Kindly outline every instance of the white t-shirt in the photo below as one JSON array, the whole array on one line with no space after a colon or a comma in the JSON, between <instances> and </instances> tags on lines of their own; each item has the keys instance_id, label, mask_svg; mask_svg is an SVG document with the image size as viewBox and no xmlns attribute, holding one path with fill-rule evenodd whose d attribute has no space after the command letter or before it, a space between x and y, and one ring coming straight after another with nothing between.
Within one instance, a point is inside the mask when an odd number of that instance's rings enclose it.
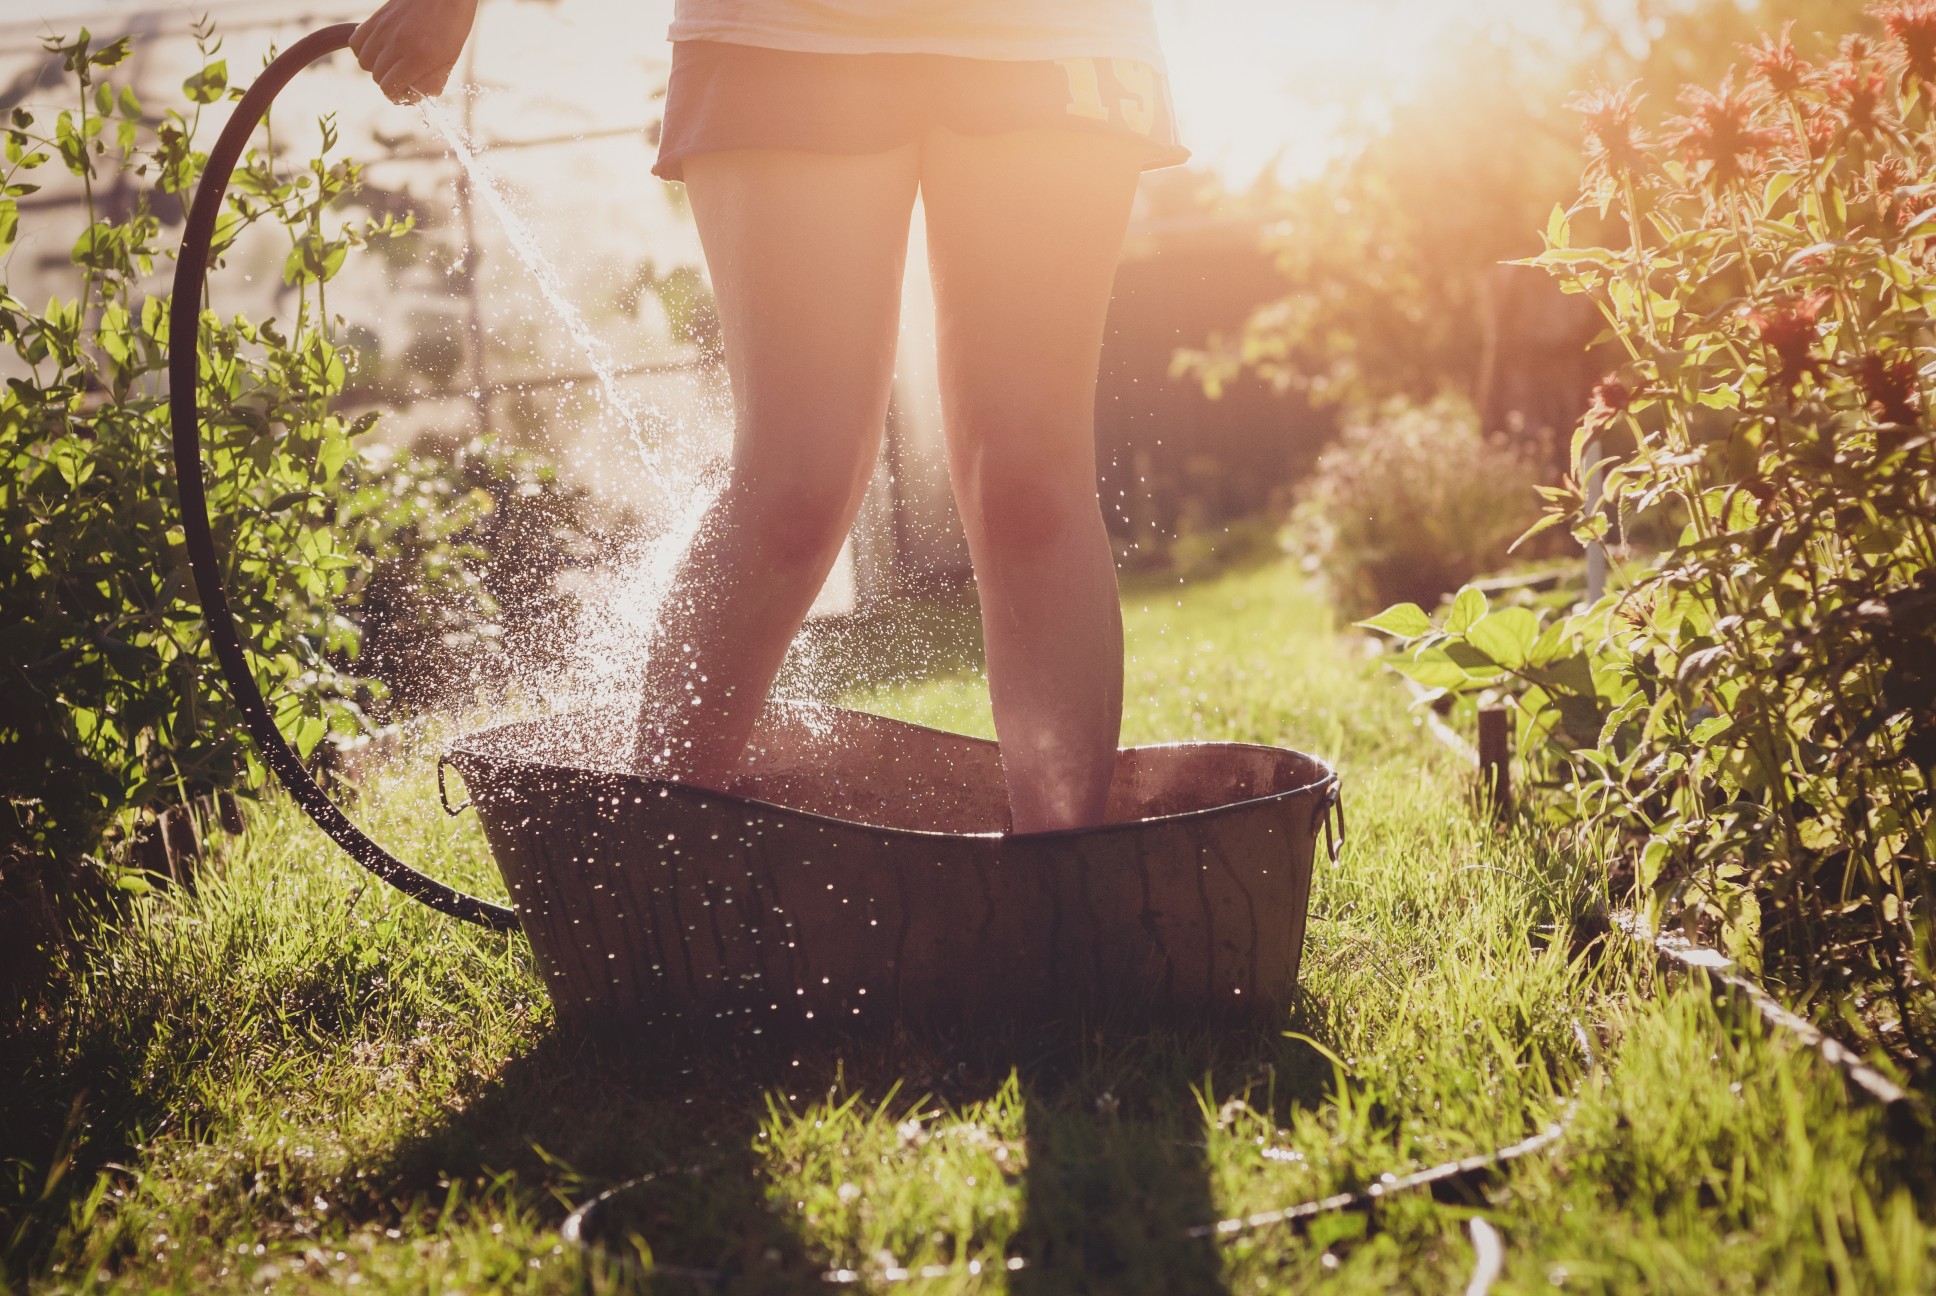
<instances>
[{"instance_id":1,"label":"white t-shirt","mask_svg":"<svg viewBox=\"0 0 1936 1296\"><path fill-rule=\"evenodd\" d=\"M1091 57L1131 59L1162 69L1151 0L675 0L670 40L711 40L776 49L823 53L929 53L981 59L1025 61Z\"/></svg>"}]
</instances>

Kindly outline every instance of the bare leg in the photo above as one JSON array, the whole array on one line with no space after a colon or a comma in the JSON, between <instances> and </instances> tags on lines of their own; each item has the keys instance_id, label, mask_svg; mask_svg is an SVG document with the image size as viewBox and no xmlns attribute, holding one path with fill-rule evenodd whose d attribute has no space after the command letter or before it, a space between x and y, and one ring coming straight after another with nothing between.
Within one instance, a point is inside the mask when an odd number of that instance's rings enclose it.
<instances>
[{"instance_id":1,"label":"bare leg","mask_svg":"<svg viewBox=\"0 0 1936 1296\"><path fill-rule=\"evenodd\" d=\"M1008 785L1014 831L1028 833L1102 822L1121 724L1122 632L1113 558L1096 493L1094 392L1107 303L1138 175L1137 144L1068 131L1041 130L975 137L933 131L923 143L921 177L939 319L940 376L951 473L977 576L994 713Z\"/></svg>"},{"instance_id":2,"label":"bare leg","mask_svg":"<svg viewBox=\"0 0 1936 1296\"><path fill-rule=\"evenodd\" d=\"M745 149L694 156L685 163L686 184L711 275L735 405L735 437L729 481L679 568L659 620L644 684L639 754L649 767L668 776L719 788L729 782L779 667L858 510L883 434L892 375L908 229L918 178L918 149L853 157Z\"/></svg>"}]
</instances>

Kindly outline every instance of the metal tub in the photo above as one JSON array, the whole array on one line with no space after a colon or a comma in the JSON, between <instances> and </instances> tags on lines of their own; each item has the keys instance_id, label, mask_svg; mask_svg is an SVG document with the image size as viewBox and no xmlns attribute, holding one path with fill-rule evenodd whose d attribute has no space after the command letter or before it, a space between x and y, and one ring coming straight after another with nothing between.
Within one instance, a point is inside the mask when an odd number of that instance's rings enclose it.
<instances>
[{"instance_id":1,"label":"metal tub","mask_svg":"<svg viewBox=\"0 0 1936 1296\"><path fill-rule=\"evenodd\" d=\"M657 1028L777 1035L825 1026L1246 1014L1283 1007L1296 984L1317 833L1337 799L1338 777L1324 762L1292 750L1233 743L1189 743L1125 749L1118 757L1106 827L1022 836L1006 834L1006 791L996 743L827 707L768 707L735 785L725 793L643 776L632 770L630 712L590 712L502 726L462 738L446 757L464 777L563 1026L601 1033Z\"/></svg>"}]
</instances>

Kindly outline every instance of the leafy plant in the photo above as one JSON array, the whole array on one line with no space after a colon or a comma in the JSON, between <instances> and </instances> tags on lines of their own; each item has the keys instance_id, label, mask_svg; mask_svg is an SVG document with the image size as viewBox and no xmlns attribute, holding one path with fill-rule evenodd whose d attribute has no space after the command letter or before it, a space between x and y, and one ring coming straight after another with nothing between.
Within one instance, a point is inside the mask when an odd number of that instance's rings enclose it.
<instances>
[{"instance_id":1,"label":"leafy plant","mask_svg":"<svg viewBox=\"0 0 1936 1296\"><path fill-rule=\"evenodd\" d=\"M1503 561L1514 537L1537 512L1537 466L1530 456L1503 437L1483 435L1473 411L1448 397L1423 406L1389 402L1376 418L1350 422L1320 457L1316 471L1301 489L1290 521L1294 543L1328 577L1344 605L1365 608L1396 601L1430 602Z\"/></svg>"},{"instance_id":2,"label":"leafy plant","mask_svg":"<svg viewBox=\"0 0 1936 1296\"><path fill-rule=\"evenodd\" d=\"M233 93L212 27L195 29L203 66L183 83L184 105L153 113L109 74L130 56L130 37L98 45L88 33L45 41L74 101L49 123L18 107L7 125L0 205L0 255L18 236L18 198L35 190L25 177L54 161L81 187L88 223L70 251L74 291L36 310L0 288L0 333L16 361L0 399L0 521L8 540L0 571L0 635L7 671L0 697L0 852L14 859L77 859L126 829L130 812L233 786L253 761L203 635L178 525L163 377L169 346L166 298L152 282L167 259L163 222L183 215L206 158L195 146L204 108ZM326 119L322 154L289 174L253 150L237 171L217 233L216 262L252 226L278 231L288 244L282 279L293 289L293 311L282 319L202 316L200 378L209 497L229 595L282 728L306 754L328 733L360 723L329 654L353 647L355 627L329 609L345 588L355 539L337 534L325 494L375 416L348 421L328 409L350 366L326 307L326 284L367 238L403 233L409 222L345 223L330 220L359 190L356 164L328 159L336 134ZM95 203L96 186L118 175L134 193L130 209L111 215Z\"/></svg>"},{"instance_id":3,"label":"leafy plant","mask_svg":"<svg viewBox=\"0 0 1936 1296\"><path fill-rule=\"evenodd\" d=\"M1394 607L1367 623L1405 645L1398 668L1432 689L1498 692L1516 705L1521 754L1547 811L1634 860L1636 886L1660 912L1720 931L1735 950L1890 1044L1927 1058L1936 1053L1931 957L1936 940L1936 826L1936 459L1926 397L1936 257L1936 4L1909 0L1877 11L1893 40L1886 49L1852 36L1821 66L1804 60L1786 33L1754 48L1752 77L1688 91L1664 138L1643 130L1632 95L1605 91L1583 101L1590 147L1584 194L1572 211L1555 209L1536 263L1597 304L1629 362L1604 382L1572 442L1572 470L1535 530L1566 525L1580 541L1619 541L1623 520L1671 518L1679 536L1629 583L1590 608L1550 620L1464 590L1436 624L1415 606ZM1583 208L1610 215L1627 236L1614 246L1574 246L1570 217Z\"/></svg>"}]
</instances>

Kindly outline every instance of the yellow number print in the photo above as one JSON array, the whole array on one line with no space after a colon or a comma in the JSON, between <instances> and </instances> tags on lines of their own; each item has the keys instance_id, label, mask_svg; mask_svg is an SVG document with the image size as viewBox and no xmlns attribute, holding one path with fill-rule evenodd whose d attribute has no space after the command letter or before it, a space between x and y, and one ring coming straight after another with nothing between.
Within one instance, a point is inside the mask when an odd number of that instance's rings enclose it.
<instances>
[{"instance_id":1,"label":"yellow number print","mask_svg":"<svg viewBox=\"0 0 1936 1296\"><path fill-rule=\"evenodd\" d=\"M1117 100L1116 112L1129 129L1146 136L1152 133L1156 124L1158 85L1154 71L1148 64L1126 59L1111 59L1110 64L1115 85L1124 92ZM1069 101L1065 108L1068 115L1103 122L1112 121L1112 112L1104 100L1098 62L1091 58L1066 58L1057 60L1068 80Z\"/></svg>"},{"instance_id":2,"label":"yellow number print","mask_svg":"<svg viewBox=\"0 0 1936 1296\"><path fill-rule=\"evenodd\" d=\"M1095 60L1088 58L1067 58L1058 60L1068 79L1070 100L1065 111L1070 115L1097 121L1109 121L1109 110L1102 100L1099 76Z\"/></svg>"},{"instance_id":3,"label":"yellow number print","mask_svg":"<svg viewBox=\"0 0 1936 1296\"><path fill-rule=\"evenodd\" d=\"M1154 128L1156 119L1156 81L1154 71L1148 64L1124 59L1113 59L1112 69L1117 85L1127 93L1118 101L1125 124L1138 133L1148 136Z\"/></svg>"}]
</instances>

